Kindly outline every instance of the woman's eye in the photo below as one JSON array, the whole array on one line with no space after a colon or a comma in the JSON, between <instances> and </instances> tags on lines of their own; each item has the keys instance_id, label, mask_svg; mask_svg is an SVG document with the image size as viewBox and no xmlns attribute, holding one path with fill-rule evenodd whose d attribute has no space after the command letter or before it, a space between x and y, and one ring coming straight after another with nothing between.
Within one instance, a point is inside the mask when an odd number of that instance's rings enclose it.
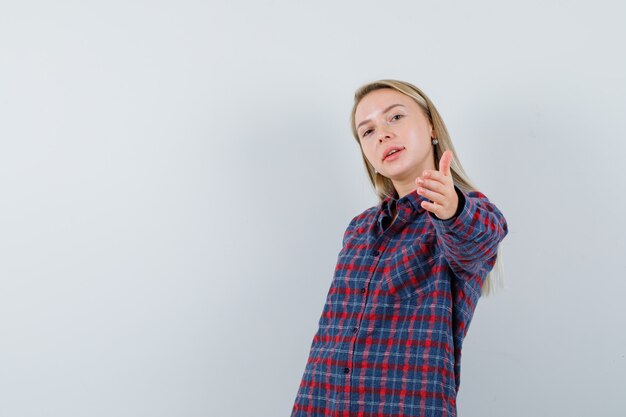
<instances>
[{"instance_id":1,"label":"woman's eye","mask_svg":"<svg viewBox=\"0 0 626 417\"><path fill-rule=\"evenodd\" d=\"M363 131L362 137L363 137L367 136L368 132L370 132L371 129L369 129L364 132ZM396 118L394 117L398 117L400 118L405 116L401 114L399 114L392 116L392 119ZM398 120L397 118L396 120Z\"/></svg>"}]
</instances>

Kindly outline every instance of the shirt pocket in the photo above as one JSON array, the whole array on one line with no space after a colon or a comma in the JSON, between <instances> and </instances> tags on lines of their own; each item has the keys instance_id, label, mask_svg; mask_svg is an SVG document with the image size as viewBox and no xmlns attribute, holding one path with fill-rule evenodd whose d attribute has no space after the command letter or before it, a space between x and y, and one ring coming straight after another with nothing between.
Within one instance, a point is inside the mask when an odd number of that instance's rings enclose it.
<instances>
[{"instance_id":1,"label":"shirt pocket","mask_svg":"<svg viewBox=\"0 0 626 417\"><path fill-rule=\"evenodd\" d=\"M420 296L428 292L435 280L436 253L427 246L418 244L412 245L407 245L401 246L394 256L390 259L386 269L388 272L384 273L381 288L383 292L397 300L405 300L409 298Z\"/></svg>"}]
</instances>

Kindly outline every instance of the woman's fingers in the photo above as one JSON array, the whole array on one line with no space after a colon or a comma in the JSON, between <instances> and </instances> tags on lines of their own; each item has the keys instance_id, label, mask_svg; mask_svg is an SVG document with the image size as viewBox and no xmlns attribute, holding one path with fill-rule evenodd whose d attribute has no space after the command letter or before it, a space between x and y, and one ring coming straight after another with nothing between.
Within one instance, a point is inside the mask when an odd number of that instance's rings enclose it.
<instances>
[{"instance_id":1,"label":"woman's fingers","mask_svg":"<svg viewBox=\"0 0 626 417\"><path fill-rule=\"evenodd\" d=\"M439 171L433 170L424 170L425 176L416 178L415 182L417 186L416 192L433 202L422 202L421 206L427 210L432 212L440 218L449 218L456 210L455 202L457 198L452 177L443 174Z\"/></svg>"},{"instance_id":2,"label":"woman's fingers","mask_svg":"<svg viewBox=\"0 0 626 417\"><path fill-rule=\"evenodd\" d=\"M416 191L417 191L418 194L422 195L432 201L439 204L443 204L445 202L446 198L444 195L439 193L422 187L418 187Z\"/></svg>"},{"instance_id":3,"label":"woman's fingers","mask_svg":"<svg viewBox=\"0 0 626 417\"><path fill-rule=\"evenodd\" d=\"M435 203L424 201L420 203L423 208L433 213L439 217L441 216L440 211L442 207L441 205Z\"/></svg>"},{"instance_id":4,"label":"woman's fingers","mask_svg":"<svg viewBox=\"0 0 626 417\"><path fill-rule=\"evenodd\" d=\"M453 152L447 149L441 157L439 165L440 170L434 170L428 169L423 171L423 177L416 178L415 182L417 186L416 192L433 202L422 202L422 207L434 213L440 218L448 218L456 211L457 197L450 168L453 156Z\"/></svg>"},{"instance_id":5,"label":"woman's fingers","mask_svg":"<svg viewBox=\"0 0 626 417\"><path fill-rule=\"evenodd\" d=\"M436 192L440 194L445 194L447 187L440 182L433 180L426 179L419 177L415 180L417 187L421 187L426 189L432 191Z\"/></svg>"},{"instance_id":6,"label":"woman's fingers","mask_svg":"<svg viewBox=\"0 0 626 417\"><path fill-rule=\"evenodd\" d=\"M452 180L452 178L444 175L439 171L435 170L425 170L421 178L430 179L437 181L443 184L447 184L448 182Z\"/></svg>"},{"instance_id":7,"label":"woman's fingers","mask_svg":"<svg viewBox=\"0 0 626 417\"><path fill-rule=\"evenodd\" d=\"M439 171L442 175L447 176L451 176L451 165L453 157L453 152L450 150L446 150L440 159L439 166Z\"/></svg>"}]
</instances>

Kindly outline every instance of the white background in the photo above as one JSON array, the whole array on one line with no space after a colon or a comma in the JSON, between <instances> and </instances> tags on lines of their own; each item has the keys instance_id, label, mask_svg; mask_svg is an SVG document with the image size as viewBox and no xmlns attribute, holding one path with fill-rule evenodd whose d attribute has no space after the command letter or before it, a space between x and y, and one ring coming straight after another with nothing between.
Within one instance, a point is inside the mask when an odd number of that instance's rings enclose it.
<instances>
[{"instance_id":1,"label":"white background","mask_svg":"<svg viewBox=\"0 0 626 417\"><path fill-rule=\"evenodd\" d=\"M0 8L0 417L53 416L289 416L332 276L344 229L354 215L377 203L348 123L355 88L378 78L404 79L422 88L435 103L448 126L459 157L470 176L506 216L510 231L503 243L504 287L497 295L480 300L464 348L458 405L460 417L623 416L626 366L623 163L626 100L625 7L622 1L387 1L303 2L103 1L1 1Z\"/></svg>"}]
</instances>

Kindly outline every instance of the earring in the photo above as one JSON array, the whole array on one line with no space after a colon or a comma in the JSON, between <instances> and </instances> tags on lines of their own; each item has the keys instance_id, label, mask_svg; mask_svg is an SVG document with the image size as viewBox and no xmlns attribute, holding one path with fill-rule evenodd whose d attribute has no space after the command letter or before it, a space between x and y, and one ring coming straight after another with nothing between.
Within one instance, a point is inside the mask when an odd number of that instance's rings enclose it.
<instances>
[{"instance_id":1,"label":"earring","mask_svg":"<svg viewBox=\"0 0 626 417\"><path fill-rule=\"evenodd\" d=\"M437 145L438 144L438 140L439 139L435 138L432 140L432 144L434 145Z\"/></svg>"}]
</instances>

